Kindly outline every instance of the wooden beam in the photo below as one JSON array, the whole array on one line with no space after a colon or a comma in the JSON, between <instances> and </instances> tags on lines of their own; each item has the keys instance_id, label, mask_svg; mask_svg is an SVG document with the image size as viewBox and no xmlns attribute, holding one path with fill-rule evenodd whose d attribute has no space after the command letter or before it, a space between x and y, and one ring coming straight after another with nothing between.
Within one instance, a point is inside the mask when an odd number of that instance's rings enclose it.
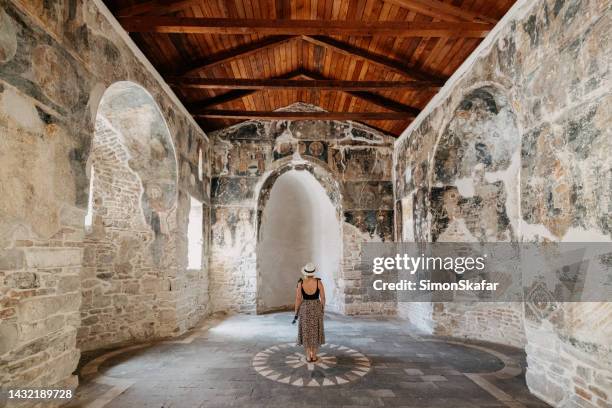
<instances>
[{"instance_id":1,"label":"wooden beam","mask_svg":"<svg viewBox=\"0 0 612 408\"><path fill-rule=\"evenodd\" d=\"M239 46L230 50L223 51L209 56L205 59L192 65L192 67L187 69L178 76L188 76L195 75L205 70L228 63L236 59L244 58L265 50L277 47L299 38L298 36L271 36L255 42Z\"/></svg>"},{"instance_id":2,"label":"wooden beam","mask_svg":"<svg viewBox=\"0 0 612 408\"><path fill-rule=\"evenodd\" d=\"M349 95L358 98L364 101L395 112L404 112L412 114L414 118L420 113L420 109L410 106L401 103L374 93L362 91L343 91ZM320 80L325 78L317 73L307 71L303 71L301 76L307 78Z\"/></svg>"},{"instance_id":3,"label":"wooden beam","mask_svg":"<svg viewBox=\"0 0 612 408\"><path fill-rule=\"evenodd\" d=\"M241 99L257 92L259 90L234 90L209 98L192 103L186 106L189 112L193 113L203 109L229 102L237 99ZM302 70L290 72L284 75L273 78L274 79L288 79L303 76Z\"/></svg>"},{"instance_id":4,"label":"wooden beam","mask_svg":"<svg viewBox=\"0 0 612 408\"><path fill-rule=\"evenodd\" d=\"M409 89L413 90L426 89L438 90L444 83L433 81L417 81L413 80L403 81L370 81L324 80L274 79L252 79L230 78L210 78L188 77L170 77L165 80L171 85L181 88L210 89L291 89L324 90L353 91L364 91L398 89Z\"/></svg>"},{"instance_id":5,"label":"wooden beam","mask_svg":"<svg viewBox=\"0 0 612 408\"><path fill-rule=\"evenodd\" d=\"M126 17L146 14L147 15L162 15L180 11L189 6L190 6L200 0L164 0L153 0L120 8L113 13L118 17Z\"/></svg>"},{"instance_id":6,"label":"wooden beam","mask_svg":"<svg viewBox=\"0 0 612 408\"><path fill-rule=\"evenodd\" d=\"M420 109L412 107L388 98L382 96L374 93L359 91L350 91L345 93L363 100L367 102L392 111L397 112L402 112L410 114L414 118L420 113Z\"/></svg>"},{"instance_id":7,"label":"wooden beam","mask_svg":"<svg viewBox=\"0 0 612 408\"><path fill-rule=\"evenodd\" d=\"M192 113L214 106L230 102L235 100L244 98L257 92L257 90L234 90L216 96L198 101L187 105L187 110Z\"/></svg>"},{"instance_id":8,"label":"wooden beam","mask_svg":"<svg viewBox=\"0 0 612 408\"><path fill-rule=\"evenodd\" d=\"M415 117L420 113L419 109L409 106L387 98L380 95L362 91L343 91L347 94L391 111L409 113ZM253 94L258 90L235 90L220 95L187 105L189 112L196 113L207 108L240 99ZM316 73L300 70L288 74L282 77L289 78L299 77L309 79L325 80L326 78Z\"/></svg>"},{"instance_id":9,"label":"wooden beam","mask_svg":"<svg viewBox=\"0 0 612 408\"><path fill-rule=\"evenodd\" d=\"M462 21L483 22L494 24L496 24L497 20L493 18L467 10L452 5L438 0L383 0L396 5L400 7L412 10L418 13L422 14L445 21L458 22Z\"/></svg>"},{"instance_id":10,"label":"wooden beam","mask_svg":"<svg viewBox=\"0 0 612 408\"><path fill-rule=\"evenodd\" d=\"M414 117L410 114L405 112L328 112L324 111L306 112L266 111L221 110L204 110L194 115L194 117L199 118L234 119L239 119L246 120L250 119L271 120L408 120Z\"/></svg>"},{"instance_id":11,"label":"wooden beam","mask_svg":"<svg viewBox=\"0 0 612 408\"><path fill-rule=\"evenodd\" d=\"M445 81L445 78L439 78L429 74L410 67L399 61L377 54L372 53L368 51L329 37L321 36L304 36L300 37L309 43L320 46L350 57L360 59L400 74L401 75L420 80L432 81L439 80Z\"/></svg>"},{"instance_id":12,"label":"wooden beam","mask_svg":"<svg viewBox=\"0 0 612 408\"><path fill-rule=\"evenodd\" d=\"M376 22L333 20L289 20L255 19L204 18L161 16L145 17L136 16L119 18L123 28L130 32L188 33L228 35L326 35L359 36L424 37L452 37L481 38L487 35L494 25L486 23L462 22L408 22L394 21Z\"/></svg>"}]
</instances>

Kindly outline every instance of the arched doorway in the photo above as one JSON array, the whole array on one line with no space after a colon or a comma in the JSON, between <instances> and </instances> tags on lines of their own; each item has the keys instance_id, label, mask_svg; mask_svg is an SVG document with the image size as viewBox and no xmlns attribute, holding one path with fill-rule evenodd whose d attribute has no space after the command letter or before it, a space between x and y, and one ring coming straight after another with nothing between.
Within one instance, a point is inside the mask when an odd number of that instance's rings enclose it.
<instances>
[{"instance_id":1,"label":"arched doorway","mask_svg":"<svg viewBox=\"0 0 612 408\"><path fill-rule=\"evenodd\" d=\"M290 309L294 303L296 282L301 276L301 267L308 262L314 262L318 268L318 275L322 280L326 288L327 303L332 311L338 309L338 280L342 249L340 217L338 192L328 192L311 172L311 166L296 169L293 168L270 177L262 189L258 211L257 272L257 313L263 313L273 311Z\"/></svg>"},{"instance_id":2,"label":"arched doorway","mask_svg":"<svg viewBox=\"0 0 612 408\"><path fill-rule=\"evenodd\" d=\"M173 327L170 314L173 310L163 307L164 300L170 297L163 294L171 291L169 275L176 263L175 244L177 188L177 166L175 152L167 125L157 105L149 93L139 85L125 80L111 85L103 95L97 110L93 140L87 167L90 183L88 209L85 221L85 251L82 284L81 324L78 341L81 349L86 350L169 334Z\"/></svg>"}]
</instances>

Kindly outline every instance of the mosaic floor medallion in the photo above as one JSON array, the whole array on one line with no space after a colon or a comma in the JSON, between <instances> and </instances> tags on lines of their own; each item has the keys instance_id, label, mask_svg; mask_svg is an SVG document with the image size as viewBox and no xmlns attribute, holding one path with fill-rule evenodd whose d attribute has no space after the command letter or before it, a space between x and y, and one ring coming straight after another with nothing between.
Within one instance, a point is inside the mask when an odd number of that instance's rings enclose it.
<instances>
[{"instance_id":1,"label":"mosaic floor medallion","mask_svg":"<svg viewBox=\"0 0 612 408\"><path fill-rule=\"evenodd\" d=\"M252 363L255 370L261 375L271 380L294 386L328 386L345 384L359 379L368 373L371 368L371 363L365 355L351 348L328 343L321 347L318 354L319 360L313 363L307 362L303 347L297 346L293 343L288 343L274 346L255 354Z\"/></svg>"}]
</instances>

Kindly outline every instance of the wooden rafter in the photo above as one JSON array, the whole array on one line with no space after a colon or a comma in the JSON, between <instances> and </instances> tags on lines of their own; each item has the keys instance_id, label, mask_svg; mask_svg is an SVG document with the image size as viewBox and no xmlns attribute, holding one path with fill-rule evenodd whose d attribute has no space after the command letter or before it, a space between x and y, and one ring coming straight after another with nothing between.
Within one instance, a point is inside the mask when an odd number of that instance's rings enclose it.
<instances>
[{"instance_id":1,"label":"wooden rafter","mask_svg":"<svg viewBox=\"0 0 612 408\"><path fill-rule=\"evenodd\" d=\"M409 106L391 99L387 98L375 93L366 92L362 91L349 91L345 93L350 95L363 100L374 105L396 112L402 112L410 114L414 118L420 113L420 109Z\"/></svg>"},{"instance_id":2,"label":"wooden rafter","mask_svg":"<svg viewBox=\"0 0 612 408\"><path fill-rule=\"evenodd\" d=\"M410 113L404 112L329 112L325 111L303 112L271 111L255 111L233 110L203 110L193 116L199 118L234 119L248 120L249 119L272 120L374 120L408 120L414 117Z\"/></svg>"},{"instance_id":3,"label":"wooden rafter","mask_svg":"<svg viewBox=\"0 0 612 408\"><path fill-rule=\"evenodd\" d=\"M385 1L410 10L435 18L445 21L458 22L462 21L483 22L494 24L498 23L496 19L480 14L437 0L383 0Z\"/></svg>"},{"instance_id":4,"label":"wooden rafter","mask_svg":"<svg viewBox=\"0 0 612 408\"><path fill-rule=\"evenodd\" d=\"M416 79L429 81L444 80L443 78L439 78L425 72L412 68L401 62L381 55L372 53L368 51L329 37L321 36L308 36L304 35L300 37L309 43L320 46L350 57L360 59L405 76Z\"/></svg>"},{"instance_id":5,"label":"wooden rafter","mask_svg":"<svg viewBox=\"0 0 612 408\"><path fill-rule=\"evenodd\" d=\"M290 20L256 19L204 18L159 16L120 17L120 21L126 31L133 32L186 33L237 35L327 35L368 36L419 37L449 37L482 38L492 29L493 25L488 23L460 22L410 22L392 21L378 22L331 20Z\"/></svg>"},{"instance_id":6,"label":"wooden rafter","mask_svg":"<svg viewBox=\"0 0 612 408\"><path fill-rule=\"evenodd\" d=\"M458 22L464 21L483 22L495 24L497 20L482 14L477 13L437 0L383 0L396 5L443 21ZM145 15L158 16L180 11L196 3L201 0L176 0L172 1L154 0L144 2L120 8L114 13L120 17L127 17L141 15ZM289 13L288 6L283 0L275 0L275 13L277 19L288 18Z\"/></svg>"},{"instance_id":7,"label":"wooden rafter","mask_svg":"<svg viewBox=\"0 0 612 408\"><path fill-rule=\"evenodd\" d=\"M343 91L347 94L388 110L398 112L404 112L412 114L415 118L420 113L420 109L410 106L401 103L374 93L362 91ZM303 71L301 74L302 77L312 79L327 79L320 74L307 71Z\"/></svg>"},{"instance_id":8,"label":"wooden rafter","mask_svg":"<svg viewBox=\"0 0 612 408\"><path fill-rule=\"evenodd\" d=\"M192 103L187 106L189 112L194 112L214 106L230 102L235 100L244 98L259 91L255 89L243 90L239 89L237 90L232 90L228 92L209 98ZM273 78L274 79L289 79L298 77L302 75L302 70L292 72Z\"/></svg>"},{"instance_id":9,"label":"wooden rafter","mask_svg":"<svg viewBox=\"0 0 612 408\"><path fill-rule=\"evenodd\" d=\"M253 94L257 92L257 90L233 90L228 92L209 98L198 101L187 105L188 111L192 113L208 108L230 102L235 100L242 99Z\"/></svg>"},{"instance_id":10,"label":"wooden rafter","mask_svg":"<svg viewBox=\"0 0 612 408\"><path fill-rule=\"evenodd\" d=\"M171 85L181 88L208 89L292 89L354 91L362 91L408 89L412 90L425 89L439 89L444 83L433 81L418 81L414 80L402 81L359 81L326 79L322 80L316 79L310 79L306 80L298 79L259 79L223 78L174 77L170 77L165 80Z\"/></svg>"},{"instance_id":11,"label":"wooden rafter","mask_svg":"<svg viewBox=\"0 0 612 408\"><path fill-rule=\"evenodd\" d=\"M168 14L174 12L180 11L199 1L200 0L175 0L173 1L153 0L124 7L116 10L115 15L118 17L126 17L146 14L151 16Z\"/></svg>"},{"instance_id":12,"label":"wooden rafter","mask_svg":"<svg viewBox=\"0 0 612 408\"><path fill-rule=\"evenodd\" d=\"M391 111L408 113L415 117L420 113L420 109L409 106L374 93L362 91L342 91L347 94L367 102ZM258 90L235 90L188 105L188 110L193 113L197 113L208 108L235 100L243 98L256 93ZM324 80L327 79L320 74L302 70L299 70L278 78L302 78L311 79Z\"/></svg>"},{"instance_id":13,"label":"wooden rafter","mask_svg":"<svg viewBox=\"0 0 612 408\"><path fill-rule=\"evenodd\" d=\"M236 59L244 58L255 54L287 43L301 37L293 36L271 36L255 42L239 46L238 47L209 56L203 61L193 64L192 67L184 71L180 76L186 76L195 75L205 70L213 68L230 62Z\"/></svg>"}]
</instances>

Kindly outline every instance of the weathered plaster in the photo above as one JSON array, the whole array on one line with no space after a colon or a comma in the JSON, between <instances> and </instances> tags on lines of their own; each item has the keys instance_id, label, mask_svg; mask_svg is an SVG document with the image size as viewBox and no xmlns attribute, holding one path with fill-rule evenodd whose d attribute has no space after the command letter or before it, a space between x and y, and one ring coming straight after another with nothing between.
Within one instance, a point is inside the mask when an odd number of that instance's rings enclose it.
<instances>
[{"instance_id":1,"label":"weathered plaster","mask_svg":"<svg viewBox=\"0 0 612 408\"><path fill-rule=\"evenodd\" d=\"M338 289L335 311L346 313L393 313L395 302L361 303L360 273L358 269L361 242L391 240L393 235L393 218L391 174L391 138L364 126L348 122L324 121L249 121L212 134L214 155L212 190L213 212L213 250L211 260L211 290L215 310L234 309L253 312L257 303L257 259L250 243L259 227L263 210L275 181L281 174L292 169L303 169L309 171L327 192L328 197L336 209L343 236L342 263L335 285ZM309 110L318 108L297 103L286 109ZM243 216L243 228L237 228L241 212Z\"/></svg>"},{"instance_id":2,"label":"weathered plaster","mask_svg":"<svg viewBox=\"0 0 612 408\"><path fill-rule=\"evenodd\" d=\"M205 212L209 212L210 158L208 139L140 53L103 6L93 0L41 2L1 0L0 5L0 173L0 303L0 386L57 388L74 387L77 379L72 374L80 357L76 334L95 326L91 322L82 325L81 307L88 304L81 282L106 280L105 272L93 278L88 274L95 269L87 251L84 223L89 196L90 174L88 167L100 103L107 88L120 81L130 81L146 90L159 110L131 110L133 117L115 118L121 131L137 127L141 132L142 151L152 159L157 152L174 150L170 156L176 165L166 166L163 159L151 174L164 185L160 190L168 194L159 201L154 179L147 179L147 172L154 164L134 158L131 169L141 177L134 208L146 221L140 223L153 242L163 234L170 264L163 268L165 289L149 286L101 286L120 302L145 290L160 301L155 305L142 306L149 313L154 313L157 329L142 335L98 338L90 347L109 346L117 342L142 340L146 336L178 335L196 323L208 310L207 263L201 271L186 271L186 234L190 194L205 203ZM147 136L160 133L154 128L140 126L151 122L152 115L162 117L168 137L147 142ZM114 240L120 257L131 258L140 244ZM169 229L155 233L158 215L167 211ZM203 179L198 181L198 158L200 150L203 154ZM137 320L138 311L123 311L124 316L130 315ZM130 180L128 165L124 178L115 187ZM112 269L110 281L116 280L120 273ZM112 320L116 312L113 305L107 317ZM205 237L211 227L205 222Z\"/></svg>"},{"instance_id":3,"label":"weathered plaster","mask_svg":"<svg viewBox=\"0 0 612 408\"><path fill-rule=\"evenodd\" d=\"M396 142L394 156L394 176L396 211L399 237L428 241L437 234L440 217L435 214L440 199L432 195L440 185L429 181L428 175L435 174L436 147L443 139L449 122L454 120L457 108L473 90L496 86L516 119L515 140L520 141L520 157L515 152L507 155L510 164L503 171L493 170L484 176L485 183L504 183L505 212L513 232L509 237L513 240L584 240L610 241L610 182L612 176L610 156L610 49L609 44L611 4L607 1L542 0L517 2L509 12ZM527 379L530 389L543 399L557 406L605 406L610 403L610 382L605 380L610 370L610 344L594 333L605 332L612 316L608 303L575 305L560 304L545 318L532 315L528 300L524 308L524 323L513 319L505 331L514 334L524 325L529 365ZM464 322L458 326L450 320L436 318L436 304L420 318L418 305L407 304L398 311L432 330L443 330L449 335L471 337L494 334L487 329L499 327L496 314L480 316L486 327L475 331ZM460 201L445 201L456 214L462 214L462 199L468 200L478 195L473 175L463 175L452 187ZM464 222L452 239L480 239L468 222ZM484 129L475 135L496 146L494 134ZM482 209L473 214L486 220L490 216ZM470 307L461 312L466 316L480 312ZM466 124L458 122L460 132L470 128ZM457 165L455 157L449 160L450 169ZM512 208L518 208L517 218L513 216ZM452 147L448 154L461 153ZM511 335L506 342L521 338ZM412 231L401 231L401 224ZM516 174L520 175L516 182L511 182ZM498 235L495 240L506 239Z\"/></svg>"}]
</instances>

